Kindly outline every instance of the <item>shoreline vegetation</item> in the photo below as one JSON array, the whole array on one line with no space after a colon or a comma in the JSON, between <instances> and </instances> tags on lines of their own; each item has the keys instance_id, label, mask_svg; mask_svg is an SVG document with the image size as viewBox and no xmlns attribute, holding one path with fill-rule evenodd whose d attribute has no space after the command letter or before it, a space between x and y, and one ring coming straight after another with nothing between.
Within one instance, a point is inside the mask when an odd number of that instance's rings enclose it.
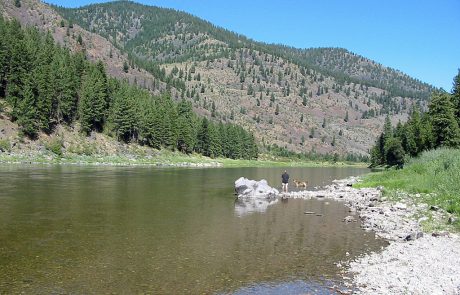
<instances>
[{"instance_id":1,"label":"shoreline vegetation","mask_svg":"<svg viewBox=\"0 0 460 295\"><path fill-rule=\"evenodd\" d=\"M196 154L187 155L180 152L176 152L165 150L160 150L153 154L128 154L122 155L118 154L112 155L88 155L68 154L60 156L48 151L36 153L0 152L0 164L40 164L63 165L95 165L118 166L147 166L170 167L220 167L224 168L237 167L351 167L364 168L368 166L368 163L318 160L302 160L287 158L270 156L262 153L257 160L234 159L222 158L211 158Z\"/></svg>"},{"instance_id":2,"label":"shoreline vegetation","mask_svg":"<svg viewBox=\"0 0 460 295\"><path fill-rule=\"evenodd\" d=\"M416 158L411 158L402 169L391 169L369 174L361 178L360 182L353 184L353 189L360 191L372 189L380 192L379 203L370 203L367 208L358 213L364 225L371 224L378 236L397 231L407 232L405 238L390 241L390 245L380 252L370 253L353 261L349 262L346 275L352 274L353 279L350 285L358 287L357 294L458 294L460 290L460 201L460 149L439 148L440 149L423 152Z\"/></svg>"},{"instance_id":3,"label":"shoreline vegetation","mask_svg":"<svg viewBox=\"0 0 460 295\"><path fill-rule=\"evenodd\" d=\"M427 204L429 208L425 217L428 218L422 222L423 229L430 230L436 229L431 222L433 218L430 213L442 210L452 214L450 224L460 231L460 161L460 149L439 148L440 149L423 152L419 157L410 159L403 169L391 169L369 174L363 177L361 182L353 186L357 188L376 187L383 187L383 194L385 198L394 202L409 201L418 204Z\"/></svg>"},{"instance_id":4,"label":"shoreline vegetation","mask_svg":"<svg viewBox=\"0 0 460 295\"><path fill-rule=\"evenodd\" d=\"M383 238L390 243L380 251L368 253L353 260L339 262L337 266L342 269L344 282L348 289L341 294L460 294L460 194L460 149L440 148L435 150L422 152L418 157L409 159L403 169L392 168L358 177L352 177L342 180L336 180L331 184L317 191L303 191L290 193L288 197L307 199L331 199L343 202L349 209L349 215L342 221L346 223L359 222L364 230L375 232L376 236Z\"/></svg>"}]
</instances>

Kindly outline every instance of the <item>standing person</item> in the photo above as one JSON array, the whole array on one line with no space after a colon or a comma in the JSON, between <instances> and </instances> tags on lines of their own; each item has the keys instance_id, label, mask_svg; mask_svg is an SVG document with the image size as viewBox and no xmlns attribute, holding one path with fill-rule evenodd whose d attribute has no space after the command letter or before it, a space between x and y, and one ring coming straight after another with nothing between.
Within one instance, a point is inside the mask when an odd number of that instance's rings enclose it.
<instances>
[{"instance_id":1,"label":"standing person","mask_svg":"<svg viewBox=\"0 0 460 295\"><path fill-rule=\"evenodd\" d=\"M287 193L288 191L289 174L288 174L286 170L285 170L281 177L282 179L282 191Z\"/></svg>"}]
</instances>

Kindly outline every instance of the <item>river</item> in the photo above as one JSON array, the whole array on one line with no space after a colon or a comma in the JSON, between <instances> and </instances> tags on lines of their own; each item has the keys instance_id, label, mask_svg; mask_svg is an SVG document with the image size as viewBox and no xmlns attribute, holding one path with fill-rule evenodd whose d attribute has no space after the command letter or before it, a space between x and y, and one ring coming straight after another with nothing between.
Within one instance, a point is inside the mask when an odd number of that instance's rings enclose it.
<instances>
[{"instance_id":1,"label":"river","mask_svg":"<svg viewBox=\"0 0 460 295\"><path fill-rule=\"evenodd\" d=\"M205 169L134 167L2 165L0 169L0 294L24 293L29 294L236 294L328 293L329 287L340 282L340 270L336 263L380 248L385 242L375 238L373 233L361 230L358 223L345 224L342 220L349 212L342 203L329 200L289 200L270 203L250 204L236 202L233 193L233 182L241 176L253 179L265 178L271 186L279 187L282 168L209 168ZM366 173L370 170L355 168L287 168L292 179L309 180L309 189L329 183L333 180ZM323 216L305 215L304 211L315 211Z\"/></svg>"}]
</instances>

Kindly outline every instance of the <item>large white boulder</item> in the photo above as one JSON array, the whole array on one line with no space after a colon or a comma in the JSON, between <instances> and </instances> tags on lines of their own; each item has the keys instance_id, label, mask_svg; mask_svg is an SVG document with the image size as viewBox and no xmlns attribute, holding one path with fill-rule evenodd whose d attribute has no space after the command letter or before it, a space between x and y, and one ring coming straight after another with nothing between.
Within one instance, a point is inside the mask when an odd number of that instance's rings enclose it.
<instances>
[{"instance_id":1,"label":"large white boulder","mask_svg":"<svg viewBox=\"0 0 460 295\"><path fill-rule=\"evenodd\" d=\"M235 190L239 198L242 197L274 197L280 193L277 189L270 187L265 179L259 181L251 180L241 177L235 181Z\"/></svg>"}]
</instances>

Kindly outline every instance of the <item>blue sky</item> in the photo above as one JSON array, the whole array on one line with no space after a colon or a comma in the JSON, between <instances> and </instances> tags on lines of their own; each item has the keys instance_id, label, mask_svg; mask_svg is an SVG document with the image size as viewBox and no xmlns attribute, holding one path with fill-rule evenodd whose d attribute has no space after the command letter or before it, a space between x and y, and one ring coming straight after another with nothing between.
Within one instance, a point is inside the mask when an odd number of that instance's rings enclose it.
<instances>
[{"instance_id":1,"label":"blue sky","mask_svg":"<svg viewBox=\"0 0 460 295\"><path fill-rule=\"evenodd\" d=\"M271 43L279 43L301 48L318 47L341 47L374 60L382 64L402 71L420 80L449 91L452 87L452 82L460 67L460 0L454 0L379 0L321 0L309 1L280 0L276 1L268 0L234 0L230 1L214 0L138 0L137 2L185 11L218 25L256 40ZM109 2L87 0L69 1L47 0L44 2L71 7L75 7L98 2Z\"/></svg>"}]
</instances>

